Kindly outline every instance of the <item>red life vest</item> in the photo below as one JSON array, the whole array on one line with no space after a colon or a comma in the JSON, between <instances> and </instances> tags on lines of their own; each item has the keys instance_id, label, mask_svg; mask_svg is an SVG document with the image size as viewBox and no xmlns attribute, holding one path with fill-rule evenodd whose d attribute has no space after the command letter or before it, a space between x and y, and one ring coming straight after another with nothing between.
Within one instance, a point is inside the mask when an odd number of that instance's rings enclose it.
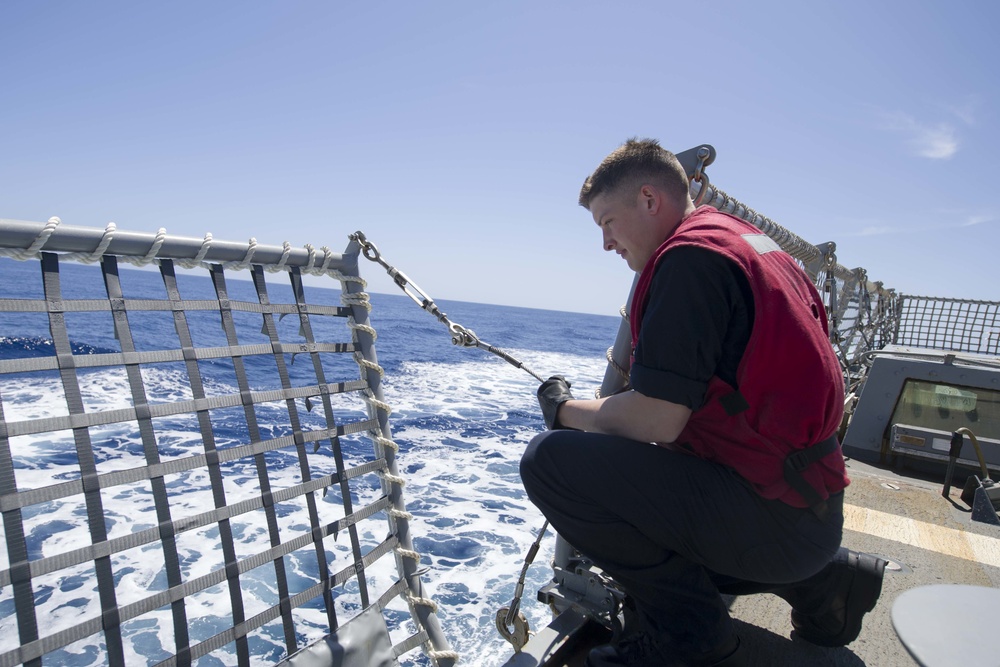
<instances>
[{"instance_id":1,"label":"red life vest","mask_svg":"<svg viewBox=\"0 0 1000 667\"><path fill-rule=\"evenodd\" d=\"M705 205L683 220L647 263L637 283L631 310L632 343L634 351L656 268L674 247L694 246L717 252L737 264L746 276L753 293L755 307L752 333L737 370L737 391L716 376L710 380L703 405L692 413L677 441L698 456L733 468L765 498L778 499L798 508L812 505L784 479L783 465L787 456L831 437L838 430L843 413L844 387L841 369L828 338L827 318L819 293L795 261L772 240L750 224ZM824 500L849 485L841 449L837 448L800 472L802 477Z\"/></svg>"}]
</instances>

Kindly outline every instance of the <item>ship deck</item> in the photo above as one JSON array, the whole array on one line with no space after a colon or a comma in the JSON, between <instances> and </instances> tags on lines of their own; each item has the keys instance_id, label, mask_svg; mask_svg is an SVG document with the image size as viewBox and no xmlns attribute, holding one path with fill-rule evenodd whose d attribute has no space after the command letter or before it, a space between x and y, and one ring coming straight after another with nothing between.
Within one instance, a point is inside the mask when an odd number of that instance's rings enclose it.
<instances>
[{"instance_id":1,"label":"ship deck","mask_svg":"<svg viewBox=\"0 0 1000 667\"><path fill-rule=\"evenodd\" d=\"M860 637L844 648L817 647L793 636L787 602L768 594L726 598L751 665L857 667L910 667L917 664L899 641L891 621L891 609L898 596L909 589L932 584L962 584L1000 588L1000 528L971 520L971 512L960 498L966 470L956 474L957 486L952 487L949 499L943 498L941 481L927 479L907 470L885 469L849 459L850 486L845 493L845 528L843 544L852 549L877 554L889 560L880 601L866 617ZM554 631L547 642L551 647L563 645L552 665L581 665L589 647L604 641L603 628L587 627L573 640L562 642ZM507 664L521 666L536 664L536 656L520 654ZM953 641L944 634L940 641Z\"/></svg>"},{"instance_id":2,"label":"ship deck","mask_svg":"<svg viewBox=\"0 0 1000 667\"><path fill-rule=\"evenodd\" d=\"M942 497L942 483L849 460L848 465L852 483L845 493L845 529L843 543L851 549L877 554L889 560L880 600L875 609L866 616L861 635L846 647L833 649L818 647L792 637L787 603L772 595L757 595L734 599L730 608L749 651L749 664L839 666L908 667L916 664L898 640L891 621L891 608L897 597L906 590L932 584L962 584L992 587L1000 587L1000 528L971 521L971 512L959 498L963 486L952 487L949 499ZM964 483L964 473L955 477Z\"/></svg>"}]
</instances>

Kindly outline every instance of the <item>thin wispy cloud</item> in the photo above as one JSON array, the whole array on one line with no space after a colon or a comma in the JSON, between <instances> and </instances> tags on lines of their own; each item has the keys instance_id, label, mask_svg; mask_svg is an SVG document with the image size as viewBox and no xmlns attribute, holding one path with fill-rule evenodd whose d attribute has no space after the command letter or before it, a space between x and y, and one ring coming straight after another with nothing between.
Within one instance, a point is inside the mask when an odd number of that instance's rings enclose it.
<instances>
[{"instance_id":1,"label":"thin wispy cloud","mask_svg":"<svg viewBox=\"0 0 1000 667\"><path fill-rule=\"evenodd\" d=\"M943 108L968 126L974 126L976 123L977 112L979 104L978 96L970 95L963 100L959 101L952 101L952 103L944 106Z\"/></svg>"},{"instance_id":2,"label":"thin wispy cloud","mask_svg":"<svg viewBox=\"0 0 1000 667\"><path fill-rule=\"evenodd\" d=\"M850 237L876 237L890 235L901 237L919 234L934 233L939 234L952 230L968 228L991 223L1000 223L1000 214L980 211L976 212L953 210L945 210L934 214L932 220L918 221L912 221L904 226L890 223L877 219L859 220L861 219L843 220L841 236ZM848 232L848 225L856 229Z\"/></svg>"},{"instance_id":3,"label":"thin wispy cloud","mask_svg":"<svg viewBox=\"0 0 1000 667\"><path fill-rule=\"evenodd\" d=\"M890 226L870 226L863 229L856 233L857 236L867 237L898 233L904 230L900 229L902 228Z\"/></svg>"},{"instance_id":4,"label":"thin wispy cloud","mask_svg":"<svg viewBox=\"0 0 1000 667\"><path fill-rule=\"evenodd\" d=\"M994 222L998 220L997 216L989 215L973 215L968 217L965 221L959 224L959 227L970 227L982 224Z\"/></svg>"},{"instance_id":5,"label":"thin wispy cloud","mask_svg":"<svg viewBox=\"0 0 1000 667\"><path fill-rule=\"evenodd\" d=\"M908 114L902 112L884 114L885 128L906 136L906 142L912 152L918 156L933 159L949 159L957 153L959 146L957 128L949 122L925 123Z\"/></svg>"}]
</instances>

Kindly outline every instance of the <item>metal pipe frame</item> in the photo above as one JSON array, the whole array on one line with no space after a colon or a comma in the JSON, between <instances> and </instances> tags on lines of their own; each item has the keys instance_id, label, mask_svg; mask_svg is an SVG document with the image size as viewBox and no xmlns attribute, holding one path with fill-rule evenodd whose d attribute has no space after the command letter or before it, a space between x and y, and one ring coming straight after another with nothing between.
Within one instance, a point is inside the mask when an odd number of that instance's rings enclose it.
<instances>
[{"instance_id":1,"label":"metal pipe frame","mask_svg":"<svg viewBox=\"0 0 1000 667\"><path fill-rule=\"evenodd\" d=\"M203 239L165 234L155 256L179 260L195 260L207 242L209 248L201 260L210 263L240 262L245 259L251 248L250 243L215 240L208 236ZM347 274L357 274L358 254L340 254L325 250L310 252L309 248L290 248L268 245L255 245L251 263L267 266L281 264L283 255L287 254L283 265L304 268L319 268L329 259L327 267ZM108 232L99 228L72 226L59 223L42 248L46 251L94 253ZM0 219L0 248L15 250L27 250L43 232L48 223ZM111 241L103 253L113 255L144 258L158 240L158 235L114 229Z\"/></svg>"}]
</instances>

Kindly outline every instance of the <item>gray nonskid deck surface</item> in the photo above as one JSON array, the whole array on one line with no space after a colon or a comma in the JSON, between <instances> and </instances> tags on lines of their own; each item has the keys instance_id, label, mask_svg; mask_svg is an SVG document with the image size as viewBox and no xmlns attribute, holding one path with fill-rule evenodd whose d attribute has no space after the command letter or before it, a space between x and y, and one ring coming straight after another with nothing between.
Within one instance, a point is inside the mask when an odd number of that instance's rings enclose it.
<instances>
[{"instance_id":1,"label":"gray nonskid deck surface","mask_svg":"<svg viewBox=\"0 0 1000 667\"><path fill-rule=\"evenodd\" d=\"M861 636L847 647L834 649L818 647L793 637L788 604L773 595L758 595L732 599L730 608L748 652L750 665L811 665L889 667L916 665L897 639L890 618L891 605L904 590L924 585L948 583L1000 587L1000 567L978 561L976 550L968 548L962 532L982 536L973 538L979 547L1000 549L1000 528L970 522L969 513L959 498L961 487L952 489L952 502L942 497L940 484L927 483L850 460L848 469L853 482L844 495L849 529L844 532L844 545L852 549L878 554L898 563L900 568L890 565L884 580L882 595L875 609L866 616Z\"/></svg>"}]
</instances>

